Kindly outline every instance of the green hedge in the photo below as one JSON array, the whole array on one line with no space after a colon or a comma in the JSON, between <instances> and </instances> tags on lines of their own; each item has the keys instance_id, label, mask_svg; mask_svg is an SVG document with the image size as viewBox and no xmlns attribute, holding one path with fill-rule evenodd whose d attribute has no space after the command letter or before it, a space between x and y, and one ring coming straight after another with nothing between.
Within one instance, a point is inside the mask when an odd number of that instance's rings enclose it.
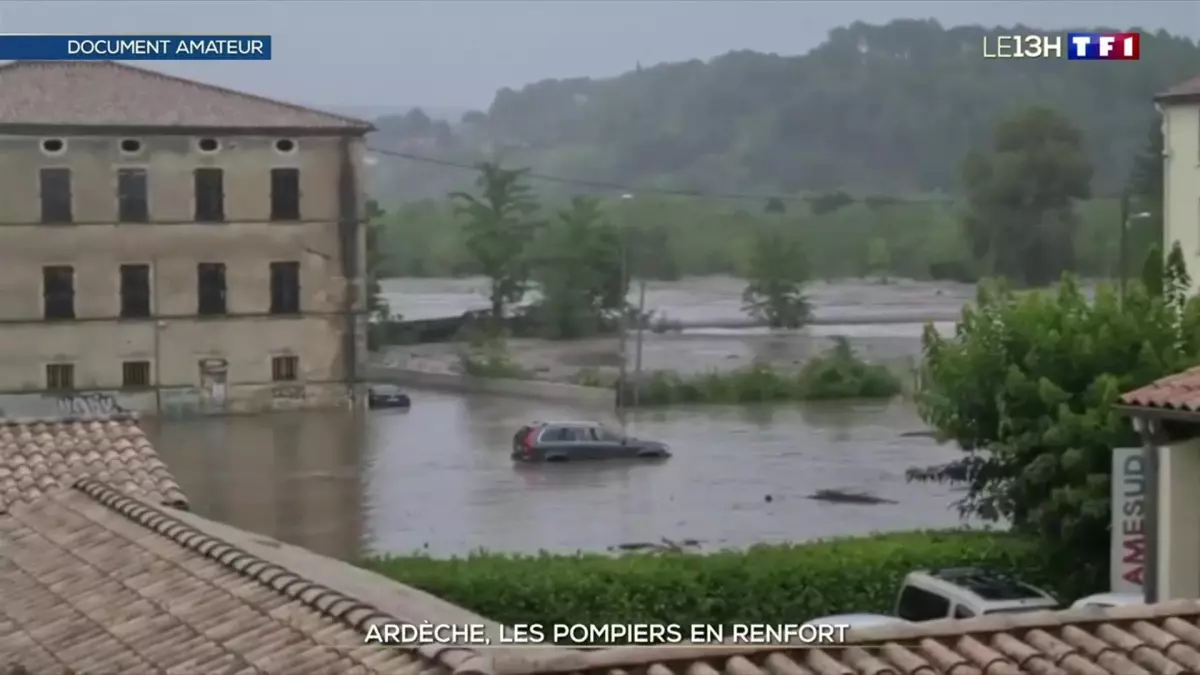
<instances>
[{"instance_id":1,"label":"green hedge","mask_svg":"<svg viewBox=\"0 0 1200 675\"><path fill-rule=\"evenodd\" d=\"M1053 579L1044 555L1034 543L1009 534L985 532L925 531L840 539L793 545L761 545L748 550L701 554L666 553L607 556L593 554L516 556L480 552L465 558L383 557L368 559L365 566L392 578L422 589L502 623L684 623L793 622L841 612L890 612L901 578L911 570L944 566L981 565L1008 572L1066 598L1081 594L1080 579Z\"/></svg>"}]
</instances>

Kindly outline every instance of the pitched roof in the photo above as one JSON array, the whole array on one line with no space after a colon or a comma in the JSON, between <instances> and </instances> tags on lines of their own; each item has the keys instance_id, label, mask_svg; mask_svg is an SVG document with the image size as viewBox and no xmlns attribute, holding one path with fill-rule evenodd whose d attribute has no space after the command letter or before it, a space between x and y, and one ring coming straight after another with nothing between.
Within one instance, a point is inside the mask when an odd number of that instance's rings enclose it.
<instances>
[{"instance_id":1,"label":"pitched roof","mask_svg":"<svg viewBox=\"0 0 1200 675\"><path fill-rule=\"evenodd\" d=\"M1181 600L1156 605L992 615L966 620L949 619L919 624L877 626L847 633L849 647L753 647L747 646L618 648L543 658L533 655L523 662L496 660L497 672L547 675L554 673L589 675L848 675L1178 675L1200 672L1200 600Z\"/></svg>"},{"instance_id":2,"label":"pitched roof","mask_svg":"<svg viewBox=\"0 0 1200 675\"><path fill-rule=\"evenodd\" d=\"M272 561L206 532L211 522L186 512L163 510L86 477L73 488L48 493L36 501L17 503L0 520L0 661L19 664L30 672L201 672L350 673L412 675L447 674L478 655L467 648L431 645L408 649L365 644L365 631L373 624L403 620L378 606L404 596L408 589L382 578L374 588L360 578L362 595L344 593L345 579L320 584L299 568L311 571L329 563L350 569L346 563L312 561L323 557L284 545L258 536L259 550L276 549ZM426 615L424 620L449 622L455 619Z\"/></svg>"},{"instance_id":3,"label":"pitched roof","mask_svg":"<svg viewBox=\"0 0 1200 675\"><path fill-rule=\"evenodd\" d=\"M0 125L189 128L301 129L364 133L374 128L369 122L315 110L254 95L111 61L59 61L49 62L23 61L0 65Z\"/></svg>"},{"instance_id":4,"label":"pitched roof","mask_svg":"<svg viewBox=\"0 0 1200 675\"><path fill-rule=\"evenodd\" d=\"M1176 411L1200 413L1200 366L1165 377L1139 388L1125 393L1120 397L1120 403L1127 406Z\"/></svg>"},{"instance_id":5,"label":"pitched roof","mask_svg":"<svg viewBox=\"0 0 1200 675\"><path fill-rule=\"evenodd\" d=\"M107 482L123 492L143 497L155 503L187 508L187 500L175 478L157 454L134 416L114 416L27 420L0 420L0 514L14 503L34 501L47 492L70 486L78 478L88 476Z\"/></svg>"},{"instance_id":6,"label":"pitched roof","mask_svg":"<svg viewBox=\"0 0 1200 675\"><path fill-rule=\"evenodd\" d=\"M1198 76L1172 87L1156 96L1155 100L1161 102L1185 102L1196 99L1200 99L1200 76Z\"/></svg>"}]
</instances>

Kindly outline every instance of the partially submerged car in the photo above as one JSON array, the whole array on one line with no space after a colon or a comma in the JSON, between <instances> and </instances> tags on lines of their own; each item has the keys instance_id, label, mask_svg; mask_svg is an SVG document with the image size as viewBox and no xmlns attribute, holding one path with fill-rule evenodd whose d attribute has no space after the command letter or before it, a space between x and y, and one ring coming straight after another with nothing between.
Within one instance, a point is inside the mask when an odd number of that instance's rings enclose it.
<instances>
[{"instance_id":1,"label":"partially submerged car","mask_svg":"<svg viewBox=\"0 0 1200 675\"><path fill-rule=\"evenodd\" d=\"M613 431L596 422L557 421L553 422L535 422L521 427L513 437L512 448L512 457L515 461L530 462L557 462L624 458L663 459L670 457L669 447L660 442L632 438Z\"/></svg>"},{"instance_id":2,"label":"partially submerged car","mask_svg":"<svg viewBox=\"0 0 1200 675\"><path fill-rule=\"evenodd\" d=\"M411 400L408 394L404 393L398 386L390 384L373 384L368 387L368 407L372 409L389 408L410 408Z\"/></svg>"}]
</instances>

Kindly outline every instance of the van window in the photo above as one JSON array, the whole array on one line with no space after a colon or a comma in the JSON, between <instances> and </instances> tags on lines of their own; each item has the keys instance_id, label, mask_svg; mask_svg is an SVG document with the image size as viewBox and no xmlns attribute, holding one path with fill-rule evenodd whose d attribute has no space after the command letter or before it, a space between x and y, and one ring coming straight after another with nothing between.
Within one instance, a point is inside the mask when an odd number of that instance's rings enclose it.
<instances>
[{"instance_id":1,"label":"van window","mask_svg":"<svg viewBox=\"0 0 1200 675\"><path fill-rule=\"evenodd\" d=\"M898 616L903 619L917 622L945 618L949 615L950 603L947 599L937 594L912 586L907 586L902 591L899 598L897 612Z\"/></svg>"},{"instance_id":2,"label":"van window","mask_svg":"<svg viewBox=\"0 0 1200 675\"><path fill-rule=\"evenodd\" d=\"M970 618L975 616L974 612L962 605L955 605L953 617L959 619Z\"/></svg>"}]
</instances>

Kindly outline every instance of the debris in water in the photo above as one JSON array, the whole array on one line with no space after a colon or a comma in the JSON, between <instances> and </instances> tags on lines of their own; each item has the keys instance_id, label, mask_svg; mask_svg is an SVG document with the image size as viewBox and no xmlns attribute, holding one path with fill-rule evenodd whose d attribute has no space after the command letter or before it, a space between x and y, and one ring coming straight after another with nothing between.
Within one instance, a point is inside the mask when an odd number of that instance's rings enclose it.
<instances>
[{"instance_id":1,"label":"debris in water","mask_svg":"<svg viewBox=\"0 0 1200 675\"><path fill-rule=\"evenodd\" d=\"M869 504L896 504L896 501L880 497L863 492L856 492L838 489L822 489L808 496L809 499L838 503Z\"/></svg>"}]
</instances>

